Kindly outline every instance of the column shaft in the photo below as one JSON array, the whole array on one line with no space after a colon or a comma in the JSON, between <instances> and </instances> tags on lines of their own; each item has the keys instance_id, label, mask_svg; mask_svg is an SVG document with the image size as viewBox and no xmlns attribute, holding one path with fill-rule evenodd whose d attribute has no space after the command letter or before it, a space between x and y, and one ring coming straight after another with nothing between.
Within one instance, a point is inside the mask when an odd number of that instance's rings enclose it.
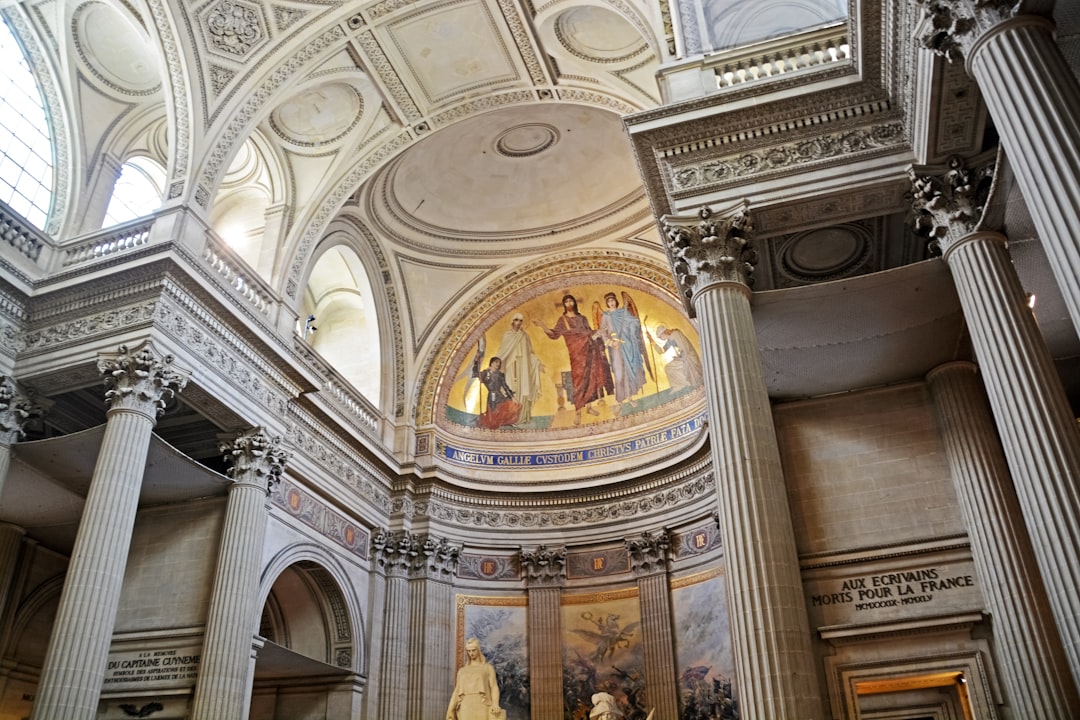
<instances>
[{"instance_id":1,"label":"column shaft","mask_svg":"<svg viewBox=\"0 0 1080 720\"><path fill-rule=\"evenodd\" d=\"M978 83L1024 197L1075 326L1080 330L1080 246L1075 241L1076 230L1080 225L1080 85L1054 40L1052 24L1044 18L1027 15L1007 20L983 35L974 45L968 63L969 70Z\"/></svg>"},{"instance_id":2,"label":"column shaft","mask_svg":"<svg viewBox=\"0 0 1080 720\"><path fill-rule=\"evenodd\" d=\"M387 588L387 578L382 572L371 572L368 609L369 622L366 651L367 665L367 681L363 701L365 718L378 718L380 690L383 670L381 654L385 629L385 615Z\"/></svg>"},{"instance_id":3,"label":"column shaft","mask_svg":"<svg viewBox=\"0 0 1080 720\"><path fill-rule=\"evenodd\" d=\"M447 705L454 688L452 660L455 656L451 628L453 607L452 586L447 583L429 578L411 580L410 623L410 669L408 673L408 703L405 717L411 720L437 719L445 716Z\"/></svg>"},{"instance_id":4,"label":"column shaft","mask_svg":"<svg viewBox=\"0 0 1080 720\"><path fill-rule=\"evenodd\" d=\"M109 410L108 419L66 578L32 714L33 720L63 720L91 719L95 717L114 625L154 420L150 414L128 409Z\"/></svg>"},{"instance_id":5,"label":"column shaft","mask_svg":"<svg viewBox=\"0 0 1080 720\"><path fill-rule=\"evenodd\" d=\"M1080 583L1080 498L1077 481L1080 476L1080 435L1051 357L1025 301L1024 294L1007 252L1003 235L985 232L968 235L946 253L964 312L1023 515L1074 678L1080 677L1080 596L1075 592Z\"/></svg>"},{"instance_id":6,"label":"column shaft","mask_svg":"<svg viewBox=\"0 0 1080 720\"><path fill-rule=\"evenodd\" d=\"M207 622L202 656L191 717L197 720L216 720L220 718L247 718L251 695L251 667L252 643L258 624L260 609L257 600L268 510L266 486L258 483L241 481L233 484L229 489L224 525Z\"/></svg>"},{"instance_id":7,"label":"column shaft","mask_svg":"<svg viewBox=\"0 0 1080 720\"><path fill-rule=\"evenodd\" d=\"M637 581L639 593L644 650L646 693L648 708L655 709L656 717L678 718L679 713L679 692L676 680L676 668L670 594L666 572L639 577Z\"/></svg>"},{"instance_id":8,"label":"column shaft","mask_svg":"<svg viewBox=\"0 0 1080 720\"><path fill-rule=\"evenodd\" d=\"M406 577L390 575L387 579L386 618L384 627L380 673L379 706L378 718L389 718L400 717L403 708L407 707L409 664L409 627L410 617L408 581Z\"/></svg>"},{"instance_id":9,"label":"column shaft","mask_svg":"<svg viewBox=\"0 0 1080 720\"><path fill-rule=\"evenodd\" d=\"M789 720L822 717L800 571L776 436L758 352L749 299L749 288L737 282L713 284L694 295L694 306L700 321L710 425L712 454L719 492L720 523L728 572L728 590L740 702L746 720Z\"/></svg>"},{"instance_id":10,"label":"column shaft","mask_svg":"<svg viewBox=\"0 0 1080 720\"><path fill-rule=\"evenodd\" d=\"M528 627L531 712L531 720L562 720L564 703L562 679L561 634L561 608L560 603L561 591L560 587L536 587L528 589L527 623Z\"/></svg>"},{"instance_id":11,"label":"column shaft","mask_svg":"<svg viewBox=\"0 0 1080 720\"><path fill-rule=\"evenodd\" d=\"M20 527L3 522L0 526L0 628L7 627L6 616L9 608L17 608L17 598L12 597L17 585L16 578L25 531ZM5 633L0 632L0 654L6 648L7 638Z\"/></svg>"},{"instance_id":12,"label":"column shaft","mask_svg":"<svg viewBox=\"0 0 1080 720\"><path fill-rule=\"evenodd\" d=\"M1061 643L1037 569L1030 539L1024 529L1019 506L985 396L973 364L959 361L937 368L927 377L942 430L951 471L971 540L973 556L987 608L993 622L998 671L1007 690L1007 704L1013 718L1080 717L1080 706Z\"/></svg>"}]
</instances>

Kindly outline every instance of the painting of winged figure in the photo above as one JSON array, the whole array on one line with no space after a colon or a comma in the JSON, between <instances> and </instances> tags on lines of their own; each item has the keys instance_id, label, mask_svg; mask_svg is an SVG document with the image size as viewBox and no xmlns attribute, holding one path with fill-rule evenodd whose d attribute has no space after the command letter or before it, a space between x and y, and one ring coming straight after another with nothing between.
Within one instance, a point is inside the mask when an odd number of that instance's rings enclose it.
<instances>
[{"instance_id":1,"label":"painting of winged figure","mask_svg":"<svg viewBox=\"0 0 1080 720\"><path fill-rule=\"evenodd\" d=\"M645 705L644 653L641 637L640 611L637 596L633 596L599 602L582 602L572 597L564 598L563 615L564 650L563 676L564 698L564 717L568 720L588 720L592 706L591 698L598 693L606 693L612 697L612 703L626 720L645 720L649 714Z\"/></svg>"},{"instance_id":2,"label":"painting of winged figure","mask_svg":"<svg viewBox=\"0 0 1080 720\"><path fill-rule=\"evenodd\" d=\"M567 289L539 292L490 314L459 353L446 396L446 419L460 426L499 431L537 431L578 427L617 421L632 422L669 403L703 398L703 376L697 331L671 298L644 288L590 282Z\"/></svg>"}]
</instances>

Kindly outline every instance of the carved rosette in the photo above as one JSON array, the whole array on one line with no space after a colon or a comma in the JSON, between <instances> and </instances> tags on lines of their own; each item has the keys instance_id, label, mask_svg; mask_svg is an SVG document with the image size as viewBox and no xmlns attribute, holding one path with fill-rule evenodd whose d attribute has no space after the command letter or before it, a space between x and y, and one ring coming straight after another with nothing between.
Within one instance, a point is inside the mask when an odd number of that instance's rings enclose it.
<instances>
[{"instance_id":1,"label":"carved rosette","mask_svg":"<svg viewBox=\"0 0 1080 720\"><path fill-rule=\"evenodd\" d=\"M525 572L529 587L562 587L565 582L566 551L564 547L553 548L541 545L532 551L521 550L520 555L521 565Z\"/></svg>"},{"instance_id":2,"label":"carved rosette","mask_svg":"<svg viewBox=\"0 0 1080 720\"><path fill-rule=\"evenodd\" d=\"M43 409L28 395L21 392L17 384L9 377L0 377L0 443L10 444L16 442L24 436L26 424L43 414Z\"/></svg>"},{"instance_id":3,"label":"carved rosette","mask_svg":"<svg viewBox=\"0 0 1080 720\"><path fill-rule=\"evenodd\" d=\"M267 437L263 428L259 427L242 432L230 440L221 443L220 451L224 453L224 459L229 466L227 475L237 482L245 482L257 485L263 488L269 493L280 480L290 454L280 447L281 439L277 437Z\"/></svg>"},{"instance_id":4,"label":"carved rosette","mask_svg":"<svg viewBox=\"0 0 1080 720\"><path fill-rule=\"evenodd\" d=\"M423 565L419 570L423 572L428 579L438 579L445 580L453 577L457 571L458 562L462 547L458 545L451 544L448 540L431 536L423 537L422 554Z\"/></svg>"},{"instance_id":5,"label":"carved rosette","mask_svg":"<svg viewBox=\"0 0 1080 720\"><path fill-rule=\"evenodd\" d=\"M693 225L680 223L669 215L661 220L665 235L666 247L676 281L687 303L687 309L693 314L691 298L708 286L720 283L738 283L752 288L754 268L758 258L751 244L752 227L748 203L744 201L725 213L715 216L708 207L702 207L698 214L701 220Z\"/></svg>"},{"instance_id":6,"label":"carved rosette","mask_svg":"<svg viewBox=\"0 0 1080 720\"><path fill-rule=\"evenodd\" d=\"M155 419L164 411L166 402L186 386L190 373L172 368L173 355L160 357L153 352L152 344L148 341L131 352L127 346L121 346L117 354L102 355L97 362L98 371L103 374L106 387L106 401L111 410L125 409L141 412Z\"/></svg>"},{"instance_id":7,"label":"carved rosette","mask_svg":"<svg viewBox=\"0 0 1080 720\"><path fill-rule=\"evenodd\" d=\"M931 238L931 249L945 254L960 240L976 231L982 218L994 177L995 163L991 162L979 168L969 168L961 157L953 156L948 162L945 171L937 175L926 173L927 168L912 168L909 172L912 183L912 216L915 230Z\"/></svg>"},{"instance_id":8,"label":"carved rosette","mask_svg":"<svg viewBox=\"0 0 1080 720\"><path fill-rule=\"evenodd\" d=\"M665 528L652 533L644 532L637 538L625 538L625 544L630 556L632 572L637 576L644 576L656 574L667 571L670 546L670 536Z\"/></svg>"},{"instance_id":9,"label":"carved rosette","mask_svg":"<svg viewBox=\"0 0 1080 720\"><path fill-rule=\"evenodd\" d=\"M924 19L915 33L923 46L951 62L963 60L969 53L976 40L987 31L1018 14L1021 4L1021 0L914 0L923 7Z\"/></svg>"}]
</instances>

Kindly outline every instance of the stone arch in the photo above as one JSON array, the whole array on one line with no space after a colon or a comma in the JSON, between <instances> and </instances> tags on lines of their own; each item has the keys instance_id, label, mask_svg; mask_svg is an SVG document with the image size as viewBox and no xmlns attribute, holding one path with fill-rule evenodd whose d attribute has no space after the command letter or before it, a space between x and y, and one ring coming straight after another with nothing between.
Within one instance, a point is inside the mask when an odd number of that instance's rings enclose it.
<instances>
[{"instance_id":1,"label":"stone arch","mask_svg":"<svg viewBox=\"0 0 1080 720\"><path fill-rule=\"evenodd\" d=\"M351 583L344 569L333 556L320 546L310 543L289 546L273 558L264 571L260 587L260 601L263 607L260 631L270 629L278 639L267 639L311 658L342 669L360 673L365 668L363 615ZM311 632L315 639L299 643L298 631Z\"/></svg>"}]
</instances>

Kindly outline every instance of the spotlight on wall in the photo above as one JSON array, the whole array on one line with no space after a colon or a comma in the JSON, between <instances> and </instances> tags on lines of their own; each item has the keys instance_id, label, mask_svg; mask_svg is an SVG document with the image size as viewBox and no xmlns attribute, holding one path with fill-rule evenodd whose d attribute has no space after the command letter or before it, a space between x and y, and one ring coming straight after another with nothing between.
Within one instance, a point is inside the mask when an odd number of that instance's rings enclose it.
<instances>
[{"instance_id":1,"label":"spotlight on wall","mask_svg":"<svg viewBox=\"0 0 1080 720\"><path fill-rule=\"evenodd\" d=\"M318 328L312 324L316 318L314 314L310 314L306 319L304 327L303 339L307 341L310 335L316 332Z\"/></svg>"}]
</instances>

